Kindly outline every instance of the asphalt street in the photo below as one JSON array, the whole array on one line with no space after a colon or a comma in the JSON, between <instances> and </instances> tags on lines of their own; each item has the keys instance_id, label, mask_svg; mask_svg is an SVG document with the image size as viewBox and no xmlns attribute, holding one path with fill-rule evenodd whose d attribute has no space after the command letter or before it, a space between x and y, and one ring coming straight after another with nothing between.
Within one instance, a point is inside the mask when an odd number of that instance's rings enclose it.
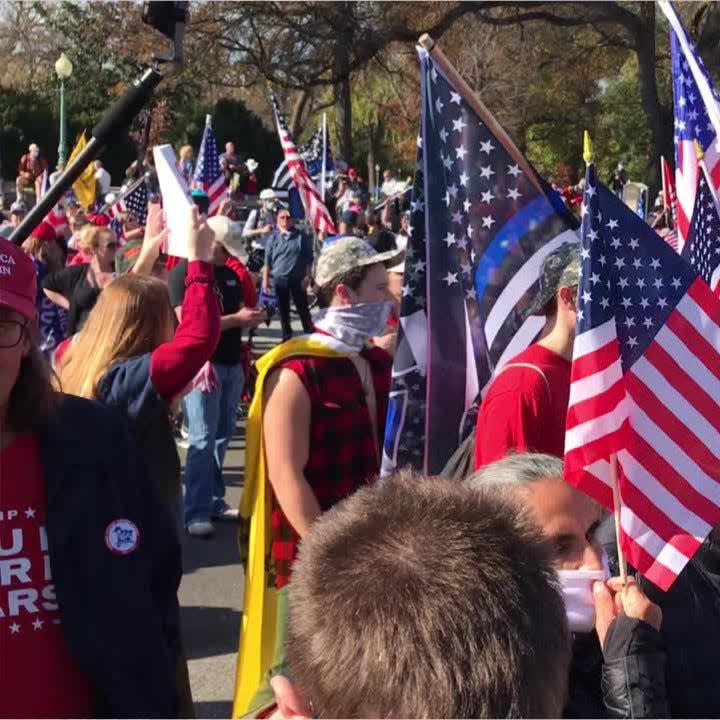
<instances>
[{"instance_id":1,"label":"asphalt street","mask_svg":"<svg viewBox=\"0 0 720 720\"><path fill-rule=\"evenodd\" d=\"M237 538L237 525L233 523L215 523L216 533L210 540L183 536L183 563L184 573L179 594L184 635L196 716L200 718L230 718L235 678L240 614L242 609L243 573L239 562ZM227 490L226 500L232 506L237 508L241 494L244 476L245 431L244 420L241 420L226 455L224 473ZM255 338L254 347L262 352L277 344L280 334L279 322L275 320L269 329L262 325ZM297 333L302 332L296 318L292 324ZM185 451L179 450L183 459Z\"/></svg>"}]
</instances>

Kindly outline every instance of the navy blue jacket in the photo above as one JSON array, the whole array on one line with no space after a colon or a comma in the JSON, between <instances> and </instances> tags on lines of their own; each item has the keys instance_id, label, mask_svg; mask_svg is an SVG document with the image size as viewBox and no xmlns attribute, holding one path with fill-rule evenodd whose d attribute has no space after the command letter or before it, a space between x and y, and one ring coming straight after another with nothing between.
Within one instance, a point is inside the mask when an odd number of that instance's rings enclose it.
<instances>
[{"instance_id":1,"label":"navy blue jacket","mask_svg":"<svg viewBox=\"0 0 720 720\"><path fill-rule=\"evenodd\" d=\"M151 486L122 416L98 403L65 395L61 408L50 421L37 430L47 489L47 528L51 566L64 634L71 654L91 682L97 694L96 717L177 717L178 707L175 674L181 647L177 591L181 577L180 547L173 522ZM120 518L133 522L140 531L137 549L123 556L112 552L104 536L109 526Z\"/></svg>"}]
</instances>

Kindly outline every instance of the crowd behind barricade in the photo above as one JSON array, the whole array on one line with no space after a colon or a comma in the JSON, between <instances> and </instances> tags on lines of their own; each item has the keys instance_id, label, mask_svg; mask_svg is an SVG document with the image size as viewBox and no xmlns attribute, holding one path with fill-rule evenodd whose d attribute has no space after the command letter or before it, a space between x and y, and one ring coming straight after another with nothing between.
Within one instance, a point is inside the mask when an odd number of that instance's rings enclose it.
<instances>
[{"instance_id":1,"label":"crowd behind barricade","mask_svg":"<svg viewBox=\"0 0 720 720\"><path fill-rule=\"evenodd\" d=\"M185 218L187 258L166 257L167 235L151 153L128 169L128 183L146 176L147 204L112 212L111 177L96 163L97 203L84 209L70 193L19 248L5 238L21 220L48 167L35 145L21 161L15 200L0 239L0 512L1 715L5 717L188 717L193 711L176 595L181 573L178 526L194 537L210 537L216 520L240 520L249 538L235 714L293 717L649 717L718 716L720 700L712 682L720 664L719 550L713 533L669 594L660 592L639 575L620 588L611 518L593 500L563 481L562 450L568 401L580 259L577 247L562 246L542 264L539 299L526 312L547 317L540 340L508 363L490 386L469 445L473 470L447 480L404 473L372 483L379 472L409 228L407 186L387 170L374 197L355 169L338 166L326 199L338 233L318 238L267 188L258 192L254 162L242 161L231 142L219 160L231 194L212 218L200 213L208 197L195 191L196 205ZM239 510L226 505L222 468L242 397L249 401L244 493ZM252 363L252 333L278 311L283 342ZM187 458L183 472L176 448L174 417L186 429ZM179 151L179 172L193 178L192 148ZM555 188L570 208L579 210L579 188ZM292 299L305 332L293 338L290 309ZM252 209L237 201L258 194Z\"/></svg>"}]
</instances>

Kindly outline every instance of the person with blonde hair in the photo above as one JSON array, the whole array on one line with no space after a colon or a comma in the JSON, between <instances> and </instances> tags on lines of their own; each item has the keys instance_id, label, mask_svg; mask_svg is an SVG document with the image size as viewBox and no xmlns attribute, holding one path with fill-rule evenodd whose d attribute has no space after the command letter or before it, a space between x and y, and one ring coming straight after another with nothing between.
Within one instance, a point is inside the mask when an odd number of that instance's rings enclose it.
<instances>
[{"instance_id":1,"label":"person with blonde hair","mask_svg":"<svg viewBox=\"0 0 720 720\"><path fill-rule=\"evenodd\" d=\"M67 334L72 336L81 328L101 293L115 278L114 267L114 259L118 244L113 231L107 227L89 225L83 228L80 243L81 249L90 257L90 262L68 267L50 274L44 279L42 284L45 295L56 304L69 311Z\"/></svg>"},{"instance_id":2,"label":"person with blonde hair","mask_svg":"<svg viewBox=\"0 0 720 720\"><path fill-rule=\"evenodd\" d=\"M191 145L183 145L179 151L178 168L181 174L185 179L189 186L192 180L194 169L193 149Z\"/></svg>"},{"instance_id":3,"label":"person with blonde hair","mask_svg":"<svg viewBox=\"0 0 720 720\"><path fill-rule=\"evenodd\" d=\"M0 237L0 498L3 579L0 585L0 688L0 717L177 717L181 709L179 673L183 665L177 590L181 576L180 546L169 515L156 497L122 417L99 404L54 390L47 364L37 345L36 270L31 259L18 247ZM83 438L83 448L77 448L77 437Z\"/></svg>"}]
</instances>

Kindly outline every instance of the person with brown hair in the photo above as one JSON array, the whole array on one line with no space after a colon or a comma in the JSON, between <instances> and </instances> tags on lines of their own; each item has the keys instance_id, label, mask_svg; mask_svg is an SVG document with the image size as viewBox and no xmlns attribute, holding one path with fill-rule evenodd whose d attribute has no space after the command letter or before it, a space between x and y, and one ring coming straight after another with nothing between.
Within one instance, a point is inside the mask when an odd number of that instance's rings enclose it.
<instances>
[{"instance_id":1,"label":"person with brown hair","mask_svg":"<svg viewBox=\"0 0 720 720\"><path fill-rule=\"evenodd\" d=\"M181 653L177 591L181 575L180 549L169 514L159 503L121 417L98 404L53 390L48 366L36 344L36 271L31 259L19 248L0 238L0 504L3 579L0 594L0 717L177 717L180 706L176 675ZM78 435L85 441L82 451L76 449Z\"/></svg>"},{"instance_id":2,"label":"person with brown hair","mask_svg":"<svg viewBox=\"0 0 720 720\"><path fill-rule=\"evenodd\" d=\"M37 295L38 327L38 346L46 357L55 349L65 336L67 325L67 311L54 303L40 290ZM33 260L35 265L39 283L48 274L56 272L63 268L63 253L54 237L50 238L34 231L23 243L22 248Z\"/></svg>"},{"instance_id":3,"label":"person with brown hair","mask_svg":"<svg viewBox=\"0 0 720 720\"><path fill-rule=\"evenodd\" d=\"M290 674L272 679L278 707L283 717L388 718L449 718L560 717L565 700L570 652L570 636L549 548L513 504L475 493L471 489L440 478L424 478L406 470L359 491L318 519L303 540L290 584L287 650Z\"/></svg>"},{"instance_id":4,"label":"person with brown hair","mask_svg":"<svg viewBox=\"0 0 720 720\"><path fill-rule=\"evenodd\" d=\"M45 277L42 284L45 295L51 300L68 311L68 335L73 335L81 328L102 292L115 278L114 269L114 259L118 243L112 230L102 226L87 225L82 230L80 248L92 258L88 264L83 263L54 272Z\"/></svg>"},{"instance_id":5,"label":"person with brown hair","mask_svg":"<svg viewBox=\"0 0 720 720\"><path fill-rule=\"evenodd\" d=\"M189 388L191 381L214 352L220 336L220 311L210 257L215 234L204 224L200 224L197 208L193 206L188 221L187 245L189 249L182 319L176 331L175 313L170 303L167 285L159 279L131 273L123 275L107 287L89 316L85 326L60 360L58 371L60 383L64 391L78 396L96 400L119 409L129 418L150 475L157 484L159 493L174 513L178 513L181 494L180 466L169 418L169 404Z\"/></svg>"}]
</instances>

